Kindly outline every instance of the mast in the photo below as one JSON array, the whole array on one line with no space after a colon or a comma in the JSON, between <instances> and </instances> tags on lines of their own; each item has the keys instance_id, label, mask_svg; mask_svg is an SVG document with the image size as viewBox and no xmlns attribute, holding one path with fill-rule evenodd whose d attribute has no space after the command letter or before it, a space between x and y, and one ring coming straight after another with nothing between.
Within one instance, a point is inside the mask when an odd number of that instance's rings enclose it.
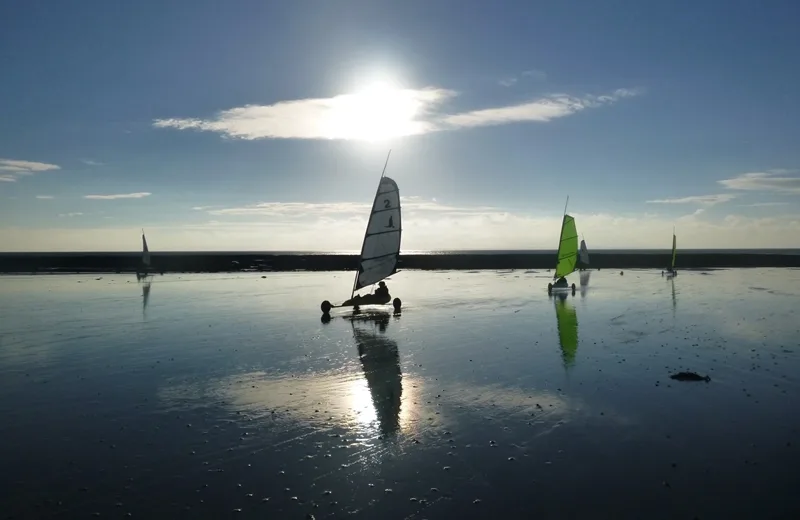
<instances>
[{"instance_id":1,"label":"mast","mask_svg":"<svg viewBox=\"0 0 800 520\"><path fill-rule=\"evenodd\" d=\"M367 232L368 234L370 220L372 216L372 209L374 206L380 191L380 180L376 191L370 211L370 219L368 219L367 226L362 244L362 248L359 257L359 264L355 274L354 280L351 292L350 300L353 298L356 288L360 271L361 263L364 253L364 248L366 244ZM383 179L387 167L391 152L391 148L387 155L384 167L382 171L380 179Z\"/></svg>"},{"instance_id":2,"label":"mast","mask_svg":"<svg viewBox=\"0 0 800 520\"><path fill-rule=\"evenodd\" d=\"M569 196L568 195L565 204L564 213L562 217L562 225L559 232L559 241L557 249L557 256L556 269L557 271L560 250L561 248L561 239L563 232L566 214L569 200ZM554 272L554 279L556 279L556 275Z\"/></svg>"}]
</instances>

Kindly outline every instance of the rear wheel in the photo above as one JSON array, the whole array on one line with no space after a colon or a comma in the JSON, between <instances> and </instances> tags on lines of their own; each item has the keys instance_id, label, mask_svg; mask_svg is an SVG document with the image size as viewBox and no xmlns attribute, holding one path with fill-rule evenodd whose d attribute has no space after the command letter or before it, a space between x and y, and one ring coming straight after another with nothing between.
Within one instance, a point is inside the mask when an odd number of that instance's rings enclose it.
<instances>
[{"instance_id":1,"label":"rear wheel","mask_svg":"<svg viewBox=\"0 0 800 520\"><path fill-rule=\"evenodd\" d=\"M548 290L548 294L550 294L552 293L552 289L553 287L552 283L548 283L548 287L547 285Z\"/></svg>"}]
</instances>

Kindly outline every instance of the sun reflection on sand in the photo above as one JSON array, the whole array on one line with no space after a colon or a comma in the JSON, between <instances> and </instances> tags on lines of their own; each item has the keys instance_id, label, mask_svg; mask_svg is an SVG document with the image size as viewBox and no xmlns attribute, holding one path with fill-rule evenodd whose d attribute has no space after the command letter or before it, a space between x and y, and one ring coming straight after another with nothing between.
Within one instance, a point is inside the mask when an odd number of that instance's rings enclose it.
<instances>
[{"instance_id":1,"label":"sun reflection on sand","mask_svg":"<svg viewBox=\"0 0 800 520\"><path fill-rule=\"evenodd\" d=\"M362 374L337 371L330 373L317 373L306 375L281 374L277 376L261 372L253 372L206 382L185 383L162 388L159 393L161 400L169 409L180 410L211 405L218 405L236 412L242 412L255 419L271 417L305 423L319 428L343 427L367 436L376 437L381 434L379 415L367 381ZM421 390L423 382L408 378L397 417L399 433L412 434L418 414L415 394Z\"/></svg>"}]
</instances>

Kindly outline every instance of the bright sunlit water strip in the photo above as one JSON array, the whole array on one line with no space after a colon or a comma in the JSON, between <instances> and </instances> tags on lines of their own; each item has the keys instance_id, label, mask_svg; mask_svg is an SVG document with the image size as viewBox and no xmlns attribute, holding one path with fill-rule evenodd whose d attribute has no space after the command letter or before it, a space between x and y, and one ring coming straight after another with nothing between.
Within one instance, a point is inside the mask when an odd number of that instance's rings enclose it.
<instances>
[{"instance_id":1,"label":"bright sunlit water strip","mask_svg":"<svg viewBox=\"0 0 800 520\"><path fill-rule=\"evenodd\" d=\"M401 272L388 282L392 295L404 299L402 316L366 309L357 317L341 309L328 324L320 320L319 303L348 298L353 273L298 273L158 276L147 286L128 276L0 276L0 483L3 516L22 518L138 517L145 518L306 518L478 518L492 516L551 518L794 518L799 509L800 417L797 412L800 371L800 270L716 270L682 273L671 281L652 271L594 271L583 288L576 273L570 277L580 289L564 301L546 296L547 272ZM684 369L711 376L711 382L678 382L668 376Z\"/></svg>"}]
</instances>

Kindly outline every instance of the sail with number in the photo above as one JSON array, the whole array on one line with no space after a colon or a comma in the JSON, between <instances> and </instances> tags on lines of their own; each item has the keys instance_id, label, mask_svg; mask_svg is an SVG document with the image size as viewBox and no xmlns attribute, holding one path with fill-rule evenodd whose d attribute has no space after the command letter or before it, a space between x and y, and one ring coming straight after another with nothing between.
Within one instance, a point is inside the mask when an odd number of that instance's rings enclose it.
<instances>
[{"instance_id":1,"label":"sail with number","mask_svg":"<svg viewBox=\"0 0 800 520\"><path fill-rule=\"evenodd\" d=\"M566 276L575 270L578 259L578 236L574 219L572 216L565 214L563 218L559 244L557 264L554 278L561 278Z\"/></svg>"},{"instance_id":2,"label":"sail with number","mask_svg":"<svg viewBox=\"0 0 800 520\"><path fill-rule=\"evenodd\" d=\"M383 176L380 181L372 208L363 243L359 263L358 272L355 279L353 292L376 283L391 275L396 271L401 243L401 211L399 191L397 184L393 179Z\"/></svg>"},{"instance_id":3,"label":"sail with number","mask_svg":"<svg viewBox=\"0 0 800 520\"><path fill-rule=\"evenodd\" d=\"M674 232L673 234L672 255L671 264L671 268L673 271L675 267L676 257L676 236Z\"/></svg>"},{"instance_id":4,"label":"sail with number","mask_svg":"<svg viewBox=\"0 0 800 520\"><path fill-rule=\"evenodd\" d=\"M581 240L580 245L580 259L581 263L585 265L589 265L589 258L588 249L586 245L585 240Z\"/></svg>"},{"instance_id":5,"label":"sail with number","mask_svg":"<svg viewBox=\"0 0 800 520\"><path fill-rule=\"evenodd\" d=\"M146 266L150 266L150 254L148 248L146 239L144 233L142 233L143 252L142 253L142 263Z\"/></svg>"}]
</instances>

